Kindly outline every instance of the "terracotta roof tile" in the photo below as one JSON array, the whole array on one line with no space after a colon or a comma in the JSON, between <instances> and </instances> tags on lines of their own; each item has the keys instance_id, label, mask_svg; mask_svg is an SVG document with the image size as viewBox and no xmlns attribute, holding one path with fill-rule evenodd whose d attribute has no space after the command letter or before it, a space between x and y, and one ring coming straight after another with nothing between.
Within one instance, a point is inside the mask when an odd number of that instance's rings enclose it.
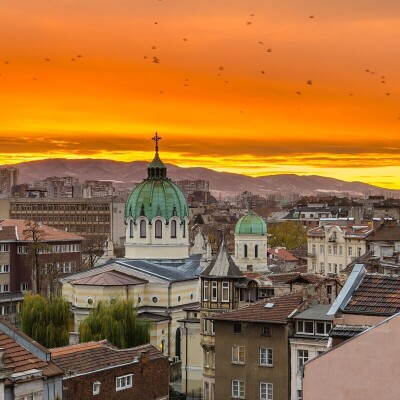
<instances>
[{"instance_id":1,"label":"terracotta roof tile","mask_svg":"<svg viewBox=\"0 0 400 400\"><path fill-rule=\"evenodd\" d=\"M322 282L325 278L322 276L310 273L292 272L286 273L280 273L268 275L268 278L275 284L284 283L288 284L293 283L313 283L313 284Z\"/></svg>"},{"instance_id":2,"label":"terracotta roof tile","mask_svg":"<svg viewBox=\"0 0 400 400\"><path fill-rule=\"evenodd\" d=\"M303 294L302 290L283 295L274 297L254 303L242 308L222 313L212 318L215 320L235 321L246 322L258 322L267 323L286 324L288 320L288 316L303 302ZM274 305L271 307L265 307L268 303Z\"/></svg>"},{"instance_id":3,"label":"terracotta roof tile","mask_svg":"<svg viewBox=\"0 0 400 400\"><path fill-rule=\"evenodd\" d=\"M360 285L354 292L350 300L342 311L346 313L367 314L390 316L400 311L400 276L396 275L366 274Z\"/></svg>"},{"instance_id":4,"label":"terracotta roof tile","mask_svg":"<svg viewBox=\"0 0 400 400\"><path fill-rule=\"evenodd\" d=\"M382 225L378 227L376 231L372 232L366 239L367 242L384 241L399 241L400 243L400 226L398 226L382 224Z\"/></svg>"},{"instance_id":5,"label":"terracotta roof tile","mask_svg":"<svg viewBox=\"0 0 400 400\"><path fill-rule=\"evenodd\" d=\"M267 251L268 253L281 260L286 261L298 261L299 259L285 249L281 248L269 248Z\"/></svg>"},{"instance_id":6,"label":"terracotta roof tile","mask_svg":"<svg viewBox=\"0 0 400 400\"><path fill-rule=\"evenodd\" d=\"M149 344L147 344L127 349L118 349L106 341L101 341L97 343L93 342L51 349L52 355L52 359L59 367L63 369L65 373L71 373L76 374L89 372L109 367L116 366L134 361L135 357L139 357L141 352L149 352L149 359L156 359L166 357L155 348Z\"/></svg>"},{"instance_id":7,"label":"terracotta roof tile","mask_svg":"<svg viewBox=\"0 0 400 400\"><path fill-rule=\"evenodd\" d=\"M86 240L80 236L73 233L61 230L45 225L41 225L40 229L43 231L43 241L64 241L68 240L73 241L79 241ZM19 241L30 241L30 239L27 239L26 234L24 232L27 228L26 224L27 220L10 219L6 219L1 222L2 227L17 227L17 232ZM15 234L14 234L14 239L11 239L13 236L10 236L10 241L11 240L15 240Z\"/></svg>"}]
</instances>

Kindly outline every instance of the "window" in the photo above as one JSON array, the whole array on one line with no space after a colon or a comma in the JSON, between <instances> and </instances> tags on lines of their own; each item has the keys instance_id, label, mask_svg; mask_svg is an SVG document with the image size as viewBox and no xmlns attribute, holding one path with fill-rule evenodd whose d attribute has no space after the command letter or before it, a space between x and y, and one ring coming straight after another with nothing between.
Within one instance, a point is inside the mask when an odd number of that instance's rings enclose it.
<instances>
[{"instance_id":1,"label":"window","mask_svg":"<svg viewBox=\"0 0 400 400\"><path fill-rule=\"evenodd\" d=\"M263 400L273 400L273 385L272 383L268 383L260 382L260 399Z\"/></svg>"},{"instance_id":2,"label":"window","mask_svg":"<svg viewBox=\"0 0 400 400\"><path fill-rule=\"evenodd\" d=\"M270 326L266 325L262 325L261 328L261 335L271 337L271 335L272 331Z\"/></svg>"},{"instance_id":3,"label":"window","mask_svg":"<svg viewBox=\"0 0 400 400\"><path fill-rule=\"evenodd\" d=\"M0 285L0 292L8 292L9 290L9 285L7 284L2 284L4 285Z\"/></svg>"},{"instance_id":4,"label":"window","mask_svg":"<svg viewBox=\"0 0 400 400\"><path fill-rule=\"evenodd\" d=\"M214 327L214 321L212 320L210 320L210 332L211 334L215 334Z\"/></svg>"},{"instance_id":5,"label":"window","mask_svg":"<svg viewBox=\"0 0 400 400\"><path fill-rule=\"evenodd\" d=\"M245 362L245 347L243 346L233 345L232 348L232 363L240 364L244 364Z\"/></svg>"},{"instance_id":6,"label":"window","mask_svg":"<svg viewBox=\"0 0 400 400\"><path fill-rule=\"evenodd\" d=\"M337 256L337 246L333 246L333 255L336 256Z\"/></svg>"},{"instance_id":7,"label":"window","mask_svg":"<svg viewBox=\"0 0 400 400\"><path fill-rule=\"evenodd\" d=\"M302 391L303 390L297 390L297 400L303 400Z\"/></svg>"},{"instance_id":8,"label":"window","mask_svg":"<svg viewBox=\"0 0 400 400\"><path fill-rule=\"evenodd\" d=\"M209 382L205 382L204 385L204 400L208 400L210 399L209 394Z\"/></svg>"},{"instance_id":9,"label":"window","mask_svg":"<svg viewBox=\"0 0 400 400\"><path fill-rule=\"evenodd\" d=\"M211 400L215 400L215 384L213 383L211 383Z\"/></svg>"},{"instance_id":10,"label":"window","mask_svg":"<svg viewBox=\"0 0 400 400\"><path fill-rule=\"evenodd\" d=\"M171 238L176 238L177 236L177 222L174 220L172 220L171 223Z\"/></svg>"},{"instance_id":11,"label":"window","mask_svg":"<svg viewBox=\"0 0 400 400\"><path fill-rule=\"evenodd\" d=\"M162 238L162 221L160 220L156 220L155 223L155 238Z\"/></svg>"},{"instance_id":12,"label":"window","mask_svg":"<svg viewBox=\"0 0 400 400\"><path fill-rule=\"evenodd\" d=\"M348 250L348 255L351 257L353 255L353 251L352 247L349 247Z\"/></svg>"},{"instance_id":13,"label":"window","mask_svg":"<svg viewBox=\"0 0 400 400\"><path fill-rule=\"evenodd\" d=\"M208 348L206 350L205 348L204 355L204 365L205 367L209 367L210 363L209 364L210 356L210 352Z\"/></svg>"},{"instance_id":14,"label":"window","mask_svg":"<svg viewBox=\"0 0 400 400\"><path fill-rule=\"evenodd\" d=\"M258 245L255 245L254 252L254 257L257 258L258 258Z\"/></svg>"},{"instance_id":15,"label":"window","mask_svg":"<svg viewBox=\"0 0 400 400\"><path fill-rule=\"evenodd\" d=\"M317 322L316 325L316 334L323 335L328 335L331 329L332 325L331 323L325 322Z\"/></svg>"},{"instance_id":16,"label":"window","mask_svg":"<svg viewBox=\"0 0 400 400\"><path fill-rule=\"evenodd\" d=\"M158 300L157 296L153 296L152 298L152 302L155 303L159 302L158 301Z\"/></svg>"},{"instance_id":17,"label":"window","mask_svg":"<svg viewBox=\"0 0 400 400\"><path fill-rule=\"evenodd\" d=\"M248 256L248 249L247 244L244 244L243 250L244 252L244 258L247 258Z\"/></svg>"},{"instance_id":18,"label":"window","mask_svg":"<svg viewBox=\"0 0 400 400\"><path fill-rule=\"evenodd\" d=\"M94 382L93 385L93 395L96 395L100 393L100 387L101 383L97 381L98 382Z\"/></svg>"},{"instance_id":19,"label":"window","mask_svg":"<svg viewBox=\"0 0 400 400\"><path fill-rule=\"evenodd\" d=\"M324 262L320 262L320 271L323 273L325 271Z\"/></svg>"},{"instance_id":20,"label":"window","mask_svg":"<svg viewBox=\"0 0 400 400\"><path fill-rule=\"evenodd\" d=\"M9 244L0 244L0 252L9 252ZM17 246L20 247L27 247L25 246Z\"/></svg>"},{"instance_id":21,"label":"window","mask_svg":"<svg viewBox=\"0 0 400 400\"><path fill-rule=\"evenodd\" d=\"M297 333L310 334L314 334L314 323L311 321L297 321Z\"/></svg>"},{"instance_id":22,"label":"window","mask_svg":"<svg viewBox=\"0 0 400 400\"><path fill-rule=\"evenodd\" d=\"M339 256L343 256L343 247L341 246L338 247L339 251Z\"/></svg>"},{"instance_id":23,"label":"window","mask_svg":"<svg viewBox=\"0 0 400 400\"><path fill-rule=\"evenodd\" d=\"M234 323L234 333L237 334L242 334L242 327L241 323Z\"/></svg>"},{"instance_id":24,"label":"window","mask_svg":"<svg viewBox=\"0 0 400 400\"><path fill-rule=\"evenodd\" d=\"M26 254L28 253L28 249L27 246L20 245L18 246L17 247L17 254Z\"/></svg>"},{"instance_id":25,"label":"window","mask_svg":"<svg viewBox=\"0 0 400 400\"><path fill-rule=\"evenodd\" d=\"M134 236L134 221L132 220L130 220L130 225L129 223L130 229L130 238L133 238Z\"/></svg>"},{"instance_id":26,"label":"window","mask_svg":"<svg viewBox=\"0 0 400 400\"><path fill-rule=\"evenodd\" d=\"M229 302L229 282L222 282L222 302Z\"/></svg>"},{"instance_id":27,"label":"window","mask_svg":"<svg viewBox=\"0 0 400 400\"><path fill-rule=\"evenodd\" d=\"M217 301L217 282L215 281L212 282L211 300L212 301Z\"/></svg>"},{"instance_id":28,"label":"window","mask_svg":"<svg viewBox=\"0 0 400 400\"><path fill-rule=\"evenodd\" d=\"M361 247L357 247L357 257L361 257L362 252L362 248Z\"/></svg>"},{"instance_id":29,"label":"window","mask_svg":"<svg viewBox=\"0 0 400 400\"><path fill-rule=\"evenodd\" d=\"M320 245L320 254L324 254L324 245Z\"/></svg>"},{"instance_id":30,"label":"window","mask_svg":"<svg viewBox=\"0 0 400 400\"><path fill-rule=\"evenodd\" d=\"M116 378L116 391L127 389L132 387L133 378L133 374L128 374L130 375L127 375L119 377Z\"/></svg>"},{"instance_id":31,"label":"window","mask_svg":"<svg viewBox=\"0 0 400 400\"><path fill-rule=\"evenodd\" d=\"M332 255L332 247L330 244L328 247L328 255Z\"/></svg>"},{"instance_id":32,"label":"window","mask_svg":"<svg viewBox=\"0 0 400 400\"><path fill-rule=\"evenodd\" d=\"M245 394L245 382L243 381L236 380L232 380L232 397L235 398L244 398Z\"/></svg>"},{"instance_id":33,"label":"window","mask_svg":"<svg viewBox=\"0 0 400 400\"><path fill-rule=\"evenodd\" d=\"M140 223L140 238L146 238L146 222L145 220L141 220Z\"/></svg>"},{"instance_id":34,"label":"window","mask_svg":"<svg viewBox=\"0 0 400 400\"><path fill-rule=\"evenodd\" d=\"M208 300L208 281L204 281L203 292L203 300Z\"/></svg>"},{"instance_id":35,"label":"window","mask_svg":"<svg viewBox=\"0 0 400 400\"><path fill-rule=\"evenodd\" d=\"M0 265L0 273L9 273L9 265L7 264L3 264L5 265Z\"/></svg>"},{"instance_id":36,"label":"window","mask_svg":"<svg viewBox=\"0 0 400 400\"><path fill-rule=\"evenodd\" d=\"M26 292L28 289L28 283L24 282L22 282L20 286L21 290L21 292Z\"/></svg>"},{"instance_id":37,"label":"window","mask_svg":"<svg viewBox=\"0 0 400 400\"><path fill-rule=\"evenodd\" d=\"M186 235L186 222L184 219L183 224L183 236L185 239Z\"/></svg>"},{"instance_id":38,"label":"window","mask_svg":"<svg viewBox=\"0 0 400 400\"><path fill-rule=\"evenodd\" d=\"M205 318L203 318L203 333L207 333L208 329L208 320Z\"/></svg>"},{"instance_id":39,"label":"window","mask_svg":"<svg viewBox=\"0 0 400 400\"><path fill-rule=\"evenodd\" d=\"M260 348L259 351L259 364L263 366L273 366L273 352L272 348Z\"/></svg>"},{"instance_id":40,"label":"window","mask_svg":"<svg viewBox=\"0 0 400 400\"><path fill-rule=\"evenodd\" d=\"M298 350L298 364L297 362L298 368L298 372L301 372L305 363L307 362L309 358L308 354L308 350Z\"/></svg>"},{"instance_id":41,"label":"window","mask_svg":"<svg viewBox=\"0 0 400 400\"><path fill-rule=\"evenodd\" d=\"M316 254L316 245L314 244L312 244L311 254L312 252L312 254Z\"/></svg>"}]
</instances>

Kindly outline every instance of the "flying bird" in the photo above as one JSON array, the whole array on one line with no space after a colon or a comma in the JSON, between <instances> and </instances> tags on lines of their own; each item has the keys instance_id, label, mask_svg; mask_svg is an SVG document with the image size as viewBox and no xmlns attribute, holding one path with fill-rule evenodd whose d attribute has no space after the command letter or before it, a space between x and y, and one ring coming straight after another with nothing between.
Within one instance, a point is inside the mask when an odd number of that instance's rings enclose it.
<instances>
[{"instance_id":1,"label":"flying bird","mask_svg":"<svg viewBox=\"0 0 400 400\"><path fill-rule=\"evenodd\" d=\"M267 52L272 52L272 50L273 49L269 48L268 47Z\"/></svg>"},{"instance_id":2,"label":"flying bird","mask_svg":"<svg viewBox=\"0 0 400 400\"><path fill-rule=\"evenodd\" d=\"M314 15L310 15L309 18L312 19L314 18Z\"/></svg>"},{"instance_id":3,"label":"flying bird","mask_svg":"<svg viewBox=\"0 0 400 400\"><path fill-rule=\"evenodd\" d=\"M43 59L47 62L49 62L51 60L48 58Z\"/></svg>"},{"instance_id":4,"label":"flying bird","mask_svg":"<svg viewBox=\"0 0 400 400\"><path fill-rule=\"evenodd\" d=\"M296 92L297 95L301 95L301 92L299 91Z\"/></svg>"},{"instance_id":5,"label":"flying bird","mask_svg":"<svg viewBox=\"0 0 400 400\"><path fill-rule=\"evenodd\" d=\"M260 41L257 43L262 45L263 43L264 42Z\"/></svg>"},{"instance_id":6,"label":"flying bird","mask_svg":"<svg viewBox=\"0 0 400 400\"><path fill-rule=\"evenodd\" d=\"M248 25L251 25L253 23L249 21L245 23Z\"/></svg>"},{"instance_id":7,"label":"flying bird","mask_svg":"<svg viewBox=\"0 0 400 400\"><path fill-rule=\"evenodd\" d=\"M159 63L160 61L161 60L157 57L153 56L153 63Z\"/></svg>"},{"instance_id":8,"label":"flying bird","mask_svg":"<svg viewBox=\"0 0 400 400\"><path fill-rule=\"evenodd\" d=\"M307 80L307 84L309 85L312 85L312 80Z\"/></svg>"},{"instance_id":9,"label":"flying bird","mask_svg":"<svg viewBox=\"0 0 400 400\"><path fill-rule=\"evenodd\" d=\"M188 41L188 39L187 38L183 38L183 41Z\"/></svg>"}]
</instances>

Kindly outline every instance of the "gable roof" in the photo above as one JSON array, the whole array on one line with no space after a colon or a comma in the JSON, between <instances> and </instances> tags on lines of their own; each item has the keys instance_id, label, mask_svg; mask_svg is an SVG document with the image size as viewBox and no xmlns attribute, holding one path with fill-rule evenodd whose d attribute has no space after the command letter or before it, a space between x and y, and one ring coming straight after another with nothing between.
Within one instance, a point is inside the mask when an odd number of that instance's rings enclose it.
<instances>
[{"instance_id":1,"label":"gable roof","mask_svg":"<svg viewBox=\"0 0 400 400\"><path fill-rule=\"evenodd\" d=\"M384 241L393 241L400 242L400 226L391 224L383 223L365 239L367 242Z\"/></svg>"},{"instance_id":2,"label":"gable roof","mask_svg":"<svg viewBox=\"0 0 400 400\"><path fill-rule=\"evenodd\" d=\"M154 347L148 344L126 349L118 349L106 340L96 342L91 342L51 349L52 358L55 363L64 370L64 373L69 375L93 372L101 369L113 367L123 364L134 362L135 358L140 356L142 352L148 352L149 360L161 359L166 357Z\"/></svg>"},{"instance_id":3,"label":"gable roof","mask_svg":"<svg viewBox=\"0 0 400 400\"><path fill-rule=\"evenodd\" d=\"M218 277L242 277L244 276L237 265L235 264L227 250L225 244L223 239L216 256L200 275L200 276L205 277L209 276Z\"/></svg>"},{"instance_id":4,"label":"gable roof","mask_svg":"<svg viewBox=\"0 0 400 400\"><path fill-rule=\"evenodd\" d=\"M238 309L230 311L228 311L212 317L216 321L249 322L269 323L280 324L287 324L290 315L303 303L303 291L296 291L290 293L260 301ZM268 304L272 305L271 307L265 306Z\"/></svg>"},{"instance_id":5,"label":"gable roof","mask_svg":"<svg viewBox=\"0 0 400 400\"><path fill-rule=\"evenodd\" d=\"M299 259L290 252L285 249L280 247L275 247L277 248L271 248L267 249L267 253L281 260L286 261L298 261Z\"/></svg>"}]
</instances>

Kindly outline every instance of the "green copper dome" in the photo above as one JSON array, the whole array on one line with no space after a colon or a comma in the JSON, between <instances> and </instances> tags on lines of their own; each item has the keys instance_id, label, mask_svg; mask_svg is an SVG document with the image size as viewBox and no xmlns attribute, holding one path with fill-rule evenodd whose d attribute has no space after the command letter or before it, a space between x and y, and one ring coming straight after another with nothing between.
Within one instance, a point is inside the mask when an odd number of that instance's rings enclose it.
<instances>
[{"instance_id":1,"label":"green copper dome","mask_svg":"<svg viewBox=\"0 0 400 400\"><path fill-rule=\"evenodd\" d=\"M129 196L125 206L125 221L128 217L132 217L135 221L139 216L145 216L150 220L157 216L162 216L167 222L172 216L176 216L182 220L185 216L189 218L188 205L184 195L179 187L167 178L167 169L159 157L158 152L158 140L160 140L156 133L154 140L156 140L156 153L154 158L148 167L148 177L142 182L134 188Z\"/></svg>"},{"instance_id":2,"label":"green copper dome","mask_svg":"<svg viewBox=\"0 0 400 400\"><path fill-rule=\"evenodd\" d=\"M262 218L252 211L249 212L249 213L239 219L235 227L235 234L244 235L267 235L267 226L265 222Z\"/></svg>"}]
</instances>

